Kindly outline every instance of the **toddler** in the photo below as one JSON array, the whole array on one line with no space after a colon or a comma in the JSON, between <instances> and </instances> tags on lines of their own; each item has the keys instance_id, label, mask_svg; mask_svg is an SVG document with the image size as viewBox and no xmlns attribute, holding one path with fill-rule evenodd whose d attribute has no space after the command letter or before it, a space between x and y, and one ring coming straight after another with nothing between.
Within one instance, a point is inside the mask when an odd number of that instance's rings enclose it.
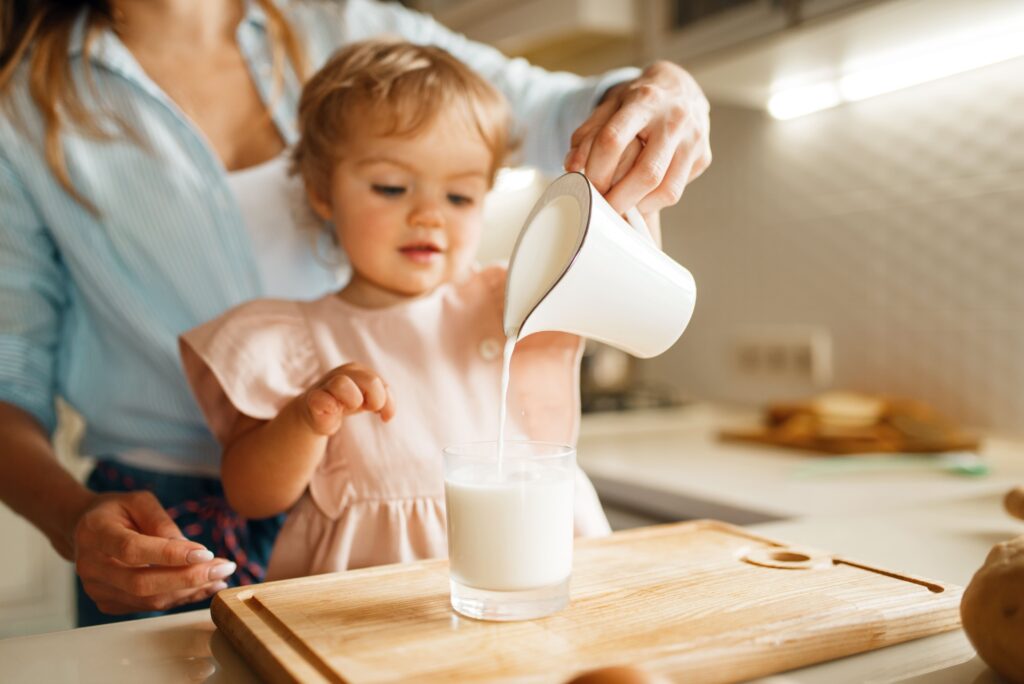
<instances>
[{"instance_id":1,"label":"toddler","mask_svg":"<svg viewBox=\"0 0 1024 684\"><path fill-rule=\"evenodd\" d=\"M185 334L180 341L184 367L210 428L223 447L222 478L227 500L243 517L260 518L290 511L271 556L266 579L279 579L447 555L441 448L458 443L497 439L505 267L475 267L474 257L482 231L482 203L509 148L509 111L499 92L440 48L371 40L342 49L306 84L299 107L300 139L294 151L294 168L302 176L311 208L330 225L352 268L352 279L341 291L314 301L260 300L246 303ZM578 432L580 339L564 333L539 333L521 340L512 359L507 432L510 438L574 444ZM606 534L609 527L590 482L578 471L575 507L576 534Z\"/></svg>"}]
</instances>

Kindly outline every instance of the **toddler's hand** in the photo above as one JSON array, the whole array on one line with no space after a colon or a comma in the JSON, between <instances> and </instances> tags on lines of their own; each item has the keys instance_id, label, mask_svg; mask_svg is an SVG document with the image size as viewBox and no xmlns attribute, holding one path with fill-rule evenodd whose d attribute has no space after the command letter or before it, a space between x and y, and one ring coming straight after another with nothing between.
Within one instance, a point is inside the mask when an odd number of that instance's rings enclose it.
<instances>
[{"instance_id":1,"label":"toddler's hand","mask_svg":"<svg viewBox=\"0 0 1024 684\"><path fill-rule=\"evenodd\" d=\"M387 422L394 416L395 409L386 385L376 373L358 364L349 363L332 370L304 395L304 401L309 425L317 434L329 436L338 431L345 416L365 411L378 413L383 421Z\"/></svg>"}]
</instances>

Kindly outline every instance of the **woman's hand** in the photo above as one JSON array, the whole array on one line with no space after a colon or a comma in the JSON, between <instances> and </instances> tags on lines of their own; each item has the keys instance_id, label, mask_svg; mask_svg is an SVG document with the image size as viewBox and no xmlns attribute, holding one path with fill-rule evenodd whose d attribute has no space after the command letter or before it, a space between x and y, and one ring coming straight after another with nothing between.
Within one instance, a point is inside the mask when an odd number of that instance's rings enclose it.
<instances>
[{"instance_id":1,"label":"woman's hand","mask_svg":"<svg viewBox=\"0 0 1024 684\"><path fill-rule=\"evenodd\" d=\"M304 395L302 404L305 409L307 423L317 435L331 436L338 431L345 416L365 411L379 414L385 423L393 417L395 410L386 384L376 373L355 363L349 363L332 370Z\"/></svg>"},{"instance_id":2,"label":"woman's hand","mask_svg":"<svg viewBox=\"0 0 1024 684\"><path fill-rule=\"evenodd\" d=\"M204 600L227 586L223 581L235 571L235 563L214 558L213 554L200 544L187 540L152 493L144 491L126 493L98 494L79 517L74 532L74 562L86 592L103 613L120 614L142 611L162 611L181 605Z\"/></svg>"},{"instance_id":3,"label":"woman's hand","mask_svg":"<svg viewBox=\"0 0 1024 684\"><path fill-rule=\"evenodd\" d=\"M620 214L635 206L646 213L673 205L679 200L686 185L701 174L711 163L709 139L709 104L698 84L684 69L670 62L660 61L650 65L637 79L611 88L591 115L573 134L565 165L568 171L582 171Z\"/></svg>"}]
</instances>

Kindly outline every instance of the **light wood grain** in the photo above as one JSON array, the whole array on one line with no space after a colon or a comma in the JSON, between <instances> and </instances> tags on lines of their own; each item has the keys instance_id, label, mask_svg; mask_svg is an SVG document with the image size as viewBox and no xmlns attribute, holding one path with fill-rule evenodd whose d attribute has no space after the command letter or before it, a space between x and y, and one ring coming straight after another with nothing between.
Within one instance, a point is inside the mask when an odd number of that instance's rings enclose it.
<instances>
[{"instance_id":1,"label":"light wood grain","mask_svg":"<svg viewBox=\"0 0 1024 684\"><path fill-rule=\"evenodd\" d=\"M460 617L450 609L447 561L438 560L284 581L219 592L212 607L214 621L261 675L272 682L342 682L467 681L563 682L581 670L619 664L638 664L682 681L727 682L761 676L958 628L960 587L900 575L811 550L794 548L715 521L699 521L624 531L603 539L579 541L576 545L571 604L566 610L544 619L517 623L487 623Z\"/></svg>"}]
</instances>

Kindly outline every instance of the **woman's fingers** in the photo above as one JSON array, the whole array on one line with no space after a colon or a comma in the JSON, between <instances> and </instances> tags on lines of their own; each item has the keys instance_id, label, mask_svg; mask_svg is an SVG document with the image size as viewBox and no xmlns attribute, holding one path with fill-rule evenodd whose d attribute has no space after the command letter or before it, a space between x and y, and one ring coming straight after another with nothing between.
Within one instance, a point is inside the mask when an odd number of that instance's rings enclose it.
<instances>
[{"instance_id":1,"label":"woman's fingers","mask_svg":"<svg viewBox=\"0 0 1024 684\"><path fill-rule=\"evenodd\" d=\"M613 175L611 184L613 189L633 167L644 148L644 146L639 139L634 139L627 147L621 157Z\"/></svg>"},{"instance_id":2,"label":"woman's fingers","mask_svg":"<svg viewBox=\"0 0 1024 684\"><path fill-rule=\"evenodd\" d=\"M134 566L154 565L179 566L207 562L213 559L213 554L200 544L185 540L171 520L173 531L179 538L163 538L141 533L141 519L148 525L168 529L167 524L159 522L160 515L152 508L157 506L169 522L169 517L154 496L148 492L133 492L128 494L105 495L83 515L76 528L76 547L80 549L94 549L127 565Z\"/></svg>"},{"instance_id":3,"label":"woman's fingers","mask_svg":"<svg viewBox=\"0 0 1024 684\"><path fill-rule=\"evenodd\" d=\"M712 159L711 149L707 143L707 131L695 124L684 131L681 143L669 169L660 186L641 201L640 205L641 211L655 211L678 202L687 185L702 174L710 166Z\"/></svg>"},{"instance_id":4,"label":"woman's fingers","mask_svg":"<svg viewBox=\"0 0 1024 684\"><path fill-rule=\"evenodd\" d=\"M645 128L649 123L652 113L648 108L638 105L631 106L625 105L613 114L602 127L593 133L593 143L586 162L585 173L594 185L602 194L607 192L611 186L612 178L620 159L628 146Z\"/></svg>"},{"instance_id":5,"label":"woman's fingers","mask_svg":"<svg viewBox=\"0 0 1024 684\"><path fill-rule=\"evenodd\" d=\"M124 614L143 611L165 611L178 606L194 603L207 599L219 591L227 587L226 582L216 581L200 587L143 597L137 597L115 586L98 582L85 584L87 593L101 611L107 614Z\"/></svg>"},{"instance_id":6,"label":"woman's fingers","mask_svg":"<svg viewBox=\"0 0 1024 684\"><path fill-rule=\"evenodd\" d=\"M136 491L127 495L123 503L139 531L145 534L170 540L176 539L185 540L184 536L177 525L168 514L155 495L147 491ZM194 551L206 551L201 545L188 541ZM198 560L191 560L186 554L186 562L202 562Z\"/></svg>"},{"instance_id":7,"label":"woman's fingers","mask_svg":"<svg viewBox=\"0 0 1024 684\"><path fill-rule=\"evenodd\" d=\"M570 150L566 157L564 166L567 171L576 171L583 172L594 142L594 134L601 129L618 108L619 104L615 94L616 89L612 89L595 109L584 123L579 126L572 136L570 142Z\"/></svg>"},{"instance_id":8,"label":"woman's fingers","mask_svg":"<svg viewBox=\"0 0 1024 684\"><path fill-rule=\"evenodd\" d=\"M675 205L681 197L687 185L694 175L694 167L698 163L699 151L690 148L689 152L680 150L672 160L667 172L658 187L645 195L635 204L642 213L655 212L667 207ZM615 187L613 192L619 189Z\"/></svg>"},{"instance_id":9,"label":"woman's fingers","mask_svg":"<svg viewBox=\"0 0 1024 684\"><path fill-rule=\"evenodd\" d=\"M119 526L112 522L105 522L95 531L96 546L101 552L130 566L158 565L169 566L186 566L196 560L211 560L213 554L200 545L176 539L164 539L142 534L136 531Z\"/></svg>"},{"instance_id":10,"label":"woman's fingers","mask_svg":"<svg viewBox=\"0 0 1024 684\"><path fill-rule=\"evenodd\" d=\"M636 206L662 185L673 162L674 156L678 157L676 150L666 131L659 130L649 138L642 151L622 178L612 186L605 196L610 205L620 214ZM676 203L666 202L663 206Z\"/></svg>"},{"instance_id":11,"label":"woman's fingers","mask_svg":"<svg viewBox=\"0 0 1024 684\"><path fill-rule=\"evenodd\" d=\"M144 599L171 594L179 595L192 594L215 583L223 582L235 572L236 564L229 561L220 561L184 568L152 567L132 567L111 563L105 563L100 559L89 567L81 567L79 574L83 581L87 580L113 588L127 596Z\"/></svg>"}]
</instances>

